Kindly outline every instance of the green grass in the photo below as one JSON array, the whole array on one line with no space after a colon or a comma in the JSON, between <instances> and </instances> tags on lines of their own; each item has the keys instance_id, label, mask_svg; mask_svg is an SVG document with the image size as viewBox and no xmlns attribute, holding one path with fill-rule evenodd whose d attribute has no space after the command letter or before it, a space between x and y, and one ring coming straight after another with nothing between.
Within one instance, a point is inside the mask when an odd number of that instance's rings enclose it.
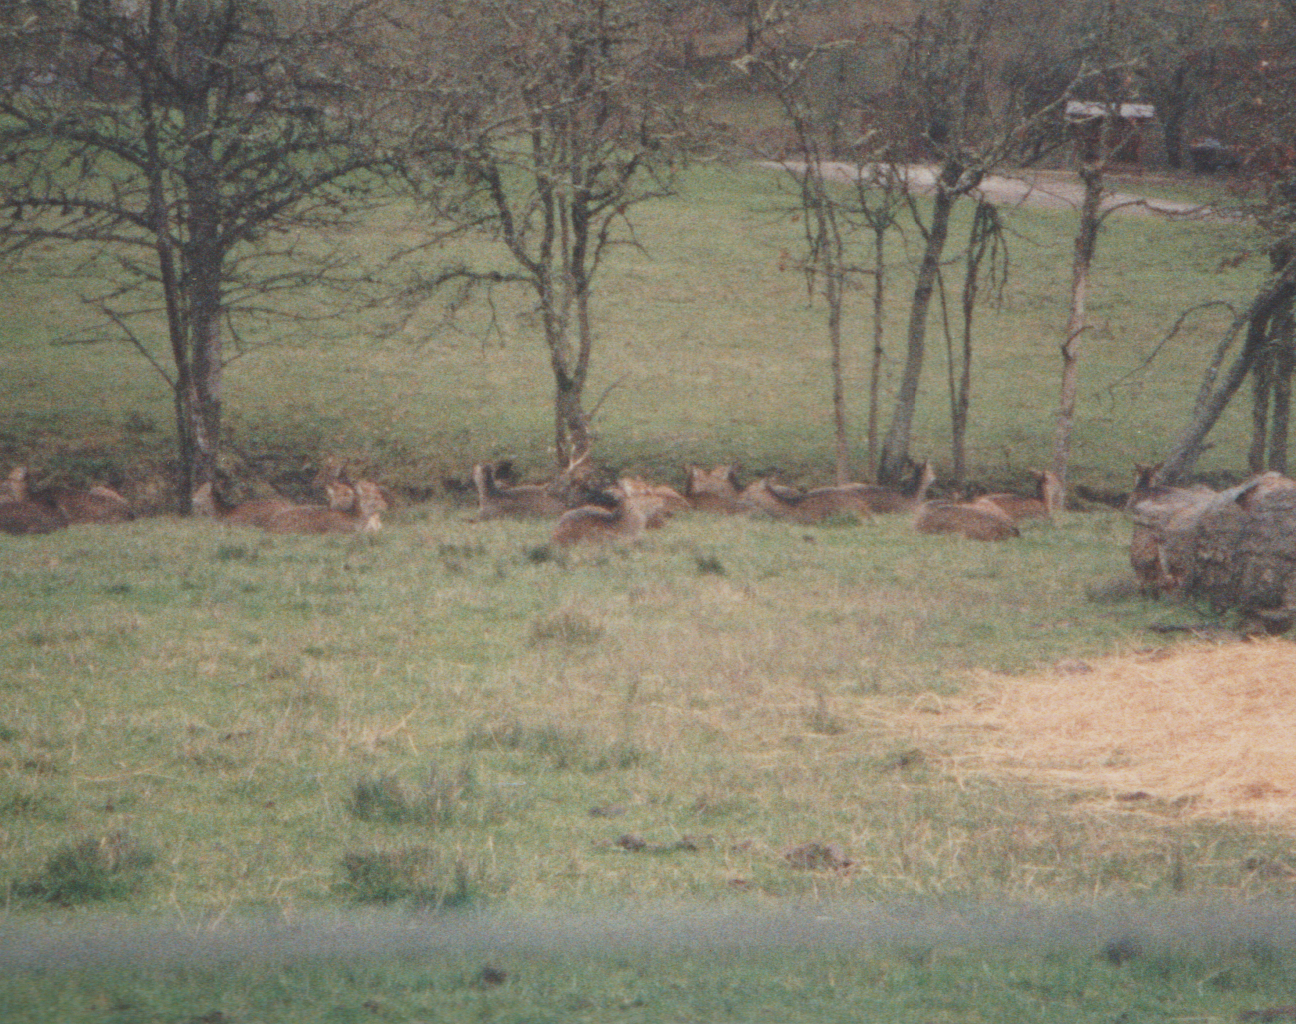
<instances>
[{"instance_id":1,"label":"green grass","mask_svg":"<svg viewBox=\"0 0 1296 1024\"><path fill-rule=\"evenodd\" d=\"M796 252L802 238L792 200L777 173L709 167L685 177L678 198L642 208L637 225L644 251L622 249L603 271L595 304L598 345L589 391L592 403L607 392L597 423L600 459L678 479L680 462L740 459L752 473L775 468L802 482L827 479L832 459L828 356L821 308L809 306L799 273L779 270L782 251ZM444 478L463 480L473 461L509 454L535 475L549 464L551 379L525 294L496 290L493 306L475 301L449 323L438 308L428 308L393 338L371 340L377 319L357 313L291 333L253 332L248 341L271 344L229 366L225 406L230 432L229 467L235 476L266 475L295 487L301 460L341 451L381 469L391 483L421 493L442 491ZM1072 480L1108 490L1125 487L1131 462L1156 458L1181 422L1224 321L1219 312L1197 318L1148 369L1141 368L1185 306L1207 299L1245 301L1264 271L1257 261L1222 270L1222 261L1252 240L1248 230L1235 224L1173 223L1125 215L1111 218L1100 242L1091 298L1093 329L1085 344ZM160 381L127 346L50 347L48 342L85 318L66 282L44 281L38 263L7 282L9 315L0 321L0 364L6 392L0 446L11 459L85 474L104 462L120 476L171 459L171 401ZM1052 211L1012 211L1013 271L1002 308L979 314L969 469L977 480L1017 482L1050 452L1059 365L1057 346L1065 316L1073 217ZM937 317L913 449L948 467L949 418ZM871 334L865 284L847 308L847 370L857 474L862 470L866 352ZM913 231L894 241L884 428L900 365ZM1237 473L1248 432L1243 411L1233 411L1218 428L1202 470ZM351 239L358 259L374 259L399 231L390 216Z\"/></svg>"},{"instance_id":2,"label":"green grass","mask_svg":"<svg viewBox=\"0 0 1296 1024\"><path fill-rule=\"evenodd\" d=\"M219 938L233 924L389 912L486 913L489 921L672 905L740 911L917 899L922 907L1126 899L1151 910L1190 898L1281 899L1291 883L1254 865L1285 863L1290 837L1280 826L1198 820L1157 802L1130 813L1100 807L1082 785L1060 791L962 771L954 739L912 723L990 672L1014 673L1147 647L1149 622L1199 621L1201 612L1107 590L1127 569L1128 523L1114 512L1073 513L1001 546L914 535L902 516L807 529L764 520L680 518L630 549L550 551L547 523L476 523L445 483L480 458L511 455L537 474L547 462L549 373L519 298L497 297L498 334L474 305L452 329L431 311L400 338L366 341L361 317L313 343L269 348L230 366L230 471L306 488L309 461L336 450L363 460L384 483L437 498L396 510L377 537L276 537L163 516L0 543L0 955L34 936L125 920ZM425 960L374 949L346 963L270 955L237 971L129 958L119 970L0 971L0 1019L15 1020L578 1019L1175 1020L1289 1003L1290 949L1159 948L1115 964L1098 936L1038 949L1003 941L866 942L783 954L754 939L751 948L564 952L563 943ZM776 266L799 232L769 174L696 170L679 199L644 212L646 250L611 264L598 308L600 347L591 395L611 387L598 422L600 460L677 481L679 463L742 459L746 475L776 468L791 480L825 480L831 456L823 330L797 276ZM1257 270L1217 268L1247 236L1238 226L1162 222L1114 218L1100 250L1073 481L1118 491L1133 461L1156 457L1186 407L1219 321L1197 323L1148 369L1135 374L1188 297L1245 299ZM11 312L0 325L0 449L48 472L145 484L169 460L169 399L127 350L46 345L80 311L37 275L8 281ZM974 476L1013 482L1048 453L1070 245L1067 217L1026 211L1014 215L1016 268L1003 310L983 314L973 440ZM941 458L948 439L936 346L914 450ZM1203 469L1237 473L1246 429L1238 412L1221 426ZM853 863L847 871L797 869L783 852L804 842L837 844ZM904 315L896 304L889 322L892 373ZM853 338L867 336L864 294L854 299ZM852 359L853 394L861 391L862 340ZM504 985L483 981L485 965L506 972Z\"/></svg>"}]
</instances>

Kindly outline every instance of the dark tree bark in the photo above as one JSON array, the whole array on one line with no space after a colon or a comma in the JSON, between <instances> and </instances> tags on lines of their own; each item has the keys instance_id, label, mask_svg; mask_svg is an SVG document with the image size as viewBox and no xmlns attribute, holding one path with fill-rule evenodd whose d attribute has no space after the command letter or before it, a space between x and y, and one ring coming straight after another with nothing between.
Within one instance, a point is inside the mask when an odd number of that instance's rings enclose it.
<instances>
[{"instance_id":1,"label":"dark tree bark","mask_svg":"<svg viewBox=\"0 0 1296 1024\"><path fill-rule=\"evenodd\" d=\"M1189 423L1176 441L1162 468L1161 479L1172 484L1185 478L1191 471L1203 448L1205 439L1268 346L1271 326L1276 320L1289 315L1296 295L1296 258L1290 258L1269 280L1235 324L1235 330L1243 333L1242 347L1222 377L1218 373L1227 353L1227 345L1221 347L1206 375Z\"/></svg>"}]
</instances>

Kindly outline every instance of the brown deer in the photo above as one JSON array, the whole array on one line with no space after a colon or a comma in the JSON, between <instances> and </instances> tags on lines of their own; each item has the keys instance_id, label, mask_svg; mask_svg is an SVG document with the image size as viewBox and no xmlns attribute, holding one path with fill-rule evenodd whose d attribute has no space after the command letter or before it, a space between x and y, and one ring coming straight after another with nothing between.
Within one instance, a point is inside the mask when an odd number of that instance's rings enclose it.
<instances>
[{"instance_id":1,"label":"brown deer","mask_svg":"<svg viewBox=\"0 0 1296 1024\"><path fill-rule=\"evenodd\" d=\"M821 523L833 515L853 515L866 517L876 512L886 514L912 510L921 504L934 478L934 471L928 461L916 466L910 482L903 491L875 485L853 484L822 487L803 492L761 480L742 491L742 500L752 509L805 524Z\"/></svg>"},{"instance_id":2,"label":"brown deer","mask_svg":"<svg viewBox=\"0 0 1296 1024\"><path fill-rule=\"evenodd\" d=\"M628 483L640 493L651 495L659 499L660 507L649 514L646 525L648 529L661 529L674 514L693 510L693 505L679 492L667 485L650 483L640 478L625 477L621 482L623 489Z\"/></svg>"},{"instance_id":3,"label":"brown deer","mask_svg":"<svg viewBox=\"0 0 1296 1024\"><path fill-rule=\"evenodd\" d=\"M1050 471L1029 470L1036 481L1036 492L1032 498L1012 493L994 493L978 496L971 504L983 506L993 506L1017 523L1035 519L1050 519L1055 512L1064 509L1065 497L1061 484L1056 475Z\"/></svg>"},{"instance_id":4,"label":"brown deer","mask_svg":"<svg viewBox=\"0 0 1296 1024\"><path fill-rule=\"evenodd\" d=\"M327 484L325 489L329 493L330 503L345 504L349 500L351 507L347 509L322 506L297 506L277 512L264 523L263 528L268 532L278 534L324 534L366 532L378 532L381 528L380 513L387 505L380 488L371 481L359 480L354 483L353 494L348 500L342 489L353 490L348 485Z\"/></svg>"},{"instance_id":5,"label":"brown deer","mask_svg":"<svg viewBox=\"0 0 1296 1024\"><path fill-rule=\"evenodd\" d=\"M741 498L742 488L738 480L736 463L725 466L717 466L708 471L694 465L686 465L686 481L684 496L696 511L718 514L733 514L745 511Z\"/></svg>"},{"instance_id":6,"label":"brown deer","mask_svg":"<svg viewBox=\"0 0 1296 1024\"><path fill-rule=\"evenodd\" d=\"M313 485L325 492L329 507L341 511L354 511L357 507L355 483L348 474L346 461L336 456L330 456L325 459L323 464L313 480ZM388 510L394 503L391 492L381 485L371 482L381 496L380 512Z\"/></svg>"},{"instance_id":7,"label":"brown deer","mask_svg":"<svg viewBox=\"0 0 1296 1024\"><path fill-rule=\"evenodd\" d=\"M578 486L588 473L589 451L571 460L568 466L555 480L543 485L525 484L507 487L502 486L495 480L495 468L489 463L479 463L473 467L472 476L478 493L479 507L478 519L483 520L495 518L545 518L557 516L581 504L584 493Z\"/></svg>"},{"instance_id":8,"label":"brown deer","mask_svg":"<svg viewBox=\"0 0 1296 1024\"><path fill-rule=\"evenodd\" d=\"M925 534L956 534L972 540L987 541L1000 541L1020 536L1020 531L1010 517L992 505L941 501L926 501L918 509L914 518L914 527L917 532Z\"/></svg>"},{"instance_id":9,"label":"brown deer","mask_svg":"<svg viewBox=\"0 0 1296 1024\"><path fill-rule=\"evenodd\" d=\"M630 542L639 538L647 527L650 518L662 508L663 499L651 487L636 479L624 478L609 491L617 501L613 508L589 505L567 511L560 516L551 536L551 543L561 548L580 543Z\"/></svg>"},{"instance_id":10,"label":"brown deer","mask_svg":"<svg viewBox=\"0 0 1296 1024\"><path fill-rule=\"evenodd\" d=\"M17 500L8 499L0 501L0 532L13 535L47 534L64 528L69 524L66 518L57 508L52 508L40 502L25 499Z\"/></svg>"},{"instance_id":11,"label":"brown deer","mask_svg":"<svg viewBox=\"0 0 1296 1024\"><path fill-rule=\"evenodd\" d=\"M63 487L47 487L29 491L29 473L26 466L18 466L13 469L6 480L6 487L11 500L26 501L43 505L63 518L67 524L82 523L117 523L133 520L135 515L125 498L115 490L105 486L95 486L86 491Z\"/></svg>"},{"instance_id":12,"label":"brown deer","mask_svg":"<svg viewBox=\"0 0 1296 1024\"><path fill-rule=\"evenodd\" d=\"M860 496L870 512L881 514L896 514L912 512L922 505L929 489L936 479L934 468L928 459L915 465L910 479L904 488L896 489L874 484L870 485L859 484L850 486L861 489Z\"/></svg>"},{"instance_id":13,"label":"brown deer","mask_svg":"<svg viewBox=\"0 0 1296 1024\"><path fill-rule=\"evenodd\" d=\"M199 486L193 493L191 501L193 514L212 518L225 525L265 528L267 523L278 514L298 507L292 502L282 498L256 499L234 505L225 501L214 488L212 482L208 481Z\"/></svg>"}]
</instances>

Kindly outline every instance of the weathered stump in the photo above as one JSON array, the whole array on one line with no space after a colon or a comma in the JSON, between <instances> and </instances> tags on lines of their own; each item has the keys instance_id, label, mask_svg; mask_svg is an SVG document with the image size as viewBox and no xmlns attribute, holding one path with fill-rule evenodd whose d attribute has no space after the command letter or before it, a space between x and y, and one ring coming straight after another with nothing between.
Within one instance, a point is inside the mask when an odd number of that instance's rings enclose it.
<instances>
[{"instance_id":1,"label":"weathered stump","mask_svg":"<svg viewBox=\"0 0 1296 1024\"><path fill-rule=\"evenodd\" d=\"M1142 502L1133 508L1135 525L1130 559L1148 564L1153 555L1162 587L1208 603L1216 612L1237 611L1245 618L1263 623L1271 633L1288 629L1296 615L1296 483L1274 474L1266 474L1242 485L1216 494L1197 492L1195 499L1172 502Z\"/></svg>"}]
</instances>

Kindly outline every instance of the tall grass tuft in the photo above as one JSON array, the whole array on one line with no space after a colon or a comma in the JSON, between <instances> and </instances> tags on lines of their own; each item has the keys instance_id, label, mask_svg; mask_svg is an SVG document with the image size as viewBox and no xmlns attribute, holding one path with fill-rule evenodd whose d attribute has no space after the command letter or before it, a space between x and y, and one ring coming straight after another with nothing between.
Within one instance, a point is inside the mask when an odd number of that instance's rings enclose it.
<instances>
[{"instance_id":1,"label":"tall grass tuft","mask_svg":"<svg viewBox=\"0 0 1296 1024\"><path fill-rule=\"evenodd\" d=\"M396 776L363 777L354 784L347 806L351 815L365 822L398 825L419 825L427 827L447 827L453 825L480 826L498 823L524 809L521 801L496 791L488 791L478 783L475 772L466 764L453 774L443 775L434 763L420 787L406 787Z\"/></svg>"},{"instance_id":2,"label":"tall grass tuft","mask_svg":"<svg viewBox=\"0 0 1296 1024\"><path fill-rule=\"evenodd\" d=\"M626 770L655 763L656 758L653 753L635 744L622 740L605 744L592 741L583 731L567 729L552 725L530 726L512 721L491 728L479 727L469 733L466 743L470 750L495 750L519 753L528 766L541 764L559 771L569 770L592 774L615 770Z\"/></svg>"},{"instance_id":3,"label":"tall grass tuft","mask_svg":"<svg viewBox=\"0 0 1296 1024\"><path fill-rule=\"evenodd\" d=\"M436 847L423 845L390 850L348 851L341 861L346 878L343 888L358 902L384 904L407 902L420 909L455 910L480 905L492 895L507 888L503 883L490 877L484 865L473 865L458 855L451 857Z\"/></svg>"},{"instance_id":4,"label":"tall grass tuft","mask_svg":"<svg viewBox=\"0 0 1296 1024\"><path fill-rule=\"evenodd\" d=\"M146 882L146 873L156 861L155 852L141 845L125 832L115 832L102 837L88 836L61 846L50 855L38 873L13 885L13 895L21 898L67 906L128 897L138 894Z\"/></svg>"}]
</instances>

